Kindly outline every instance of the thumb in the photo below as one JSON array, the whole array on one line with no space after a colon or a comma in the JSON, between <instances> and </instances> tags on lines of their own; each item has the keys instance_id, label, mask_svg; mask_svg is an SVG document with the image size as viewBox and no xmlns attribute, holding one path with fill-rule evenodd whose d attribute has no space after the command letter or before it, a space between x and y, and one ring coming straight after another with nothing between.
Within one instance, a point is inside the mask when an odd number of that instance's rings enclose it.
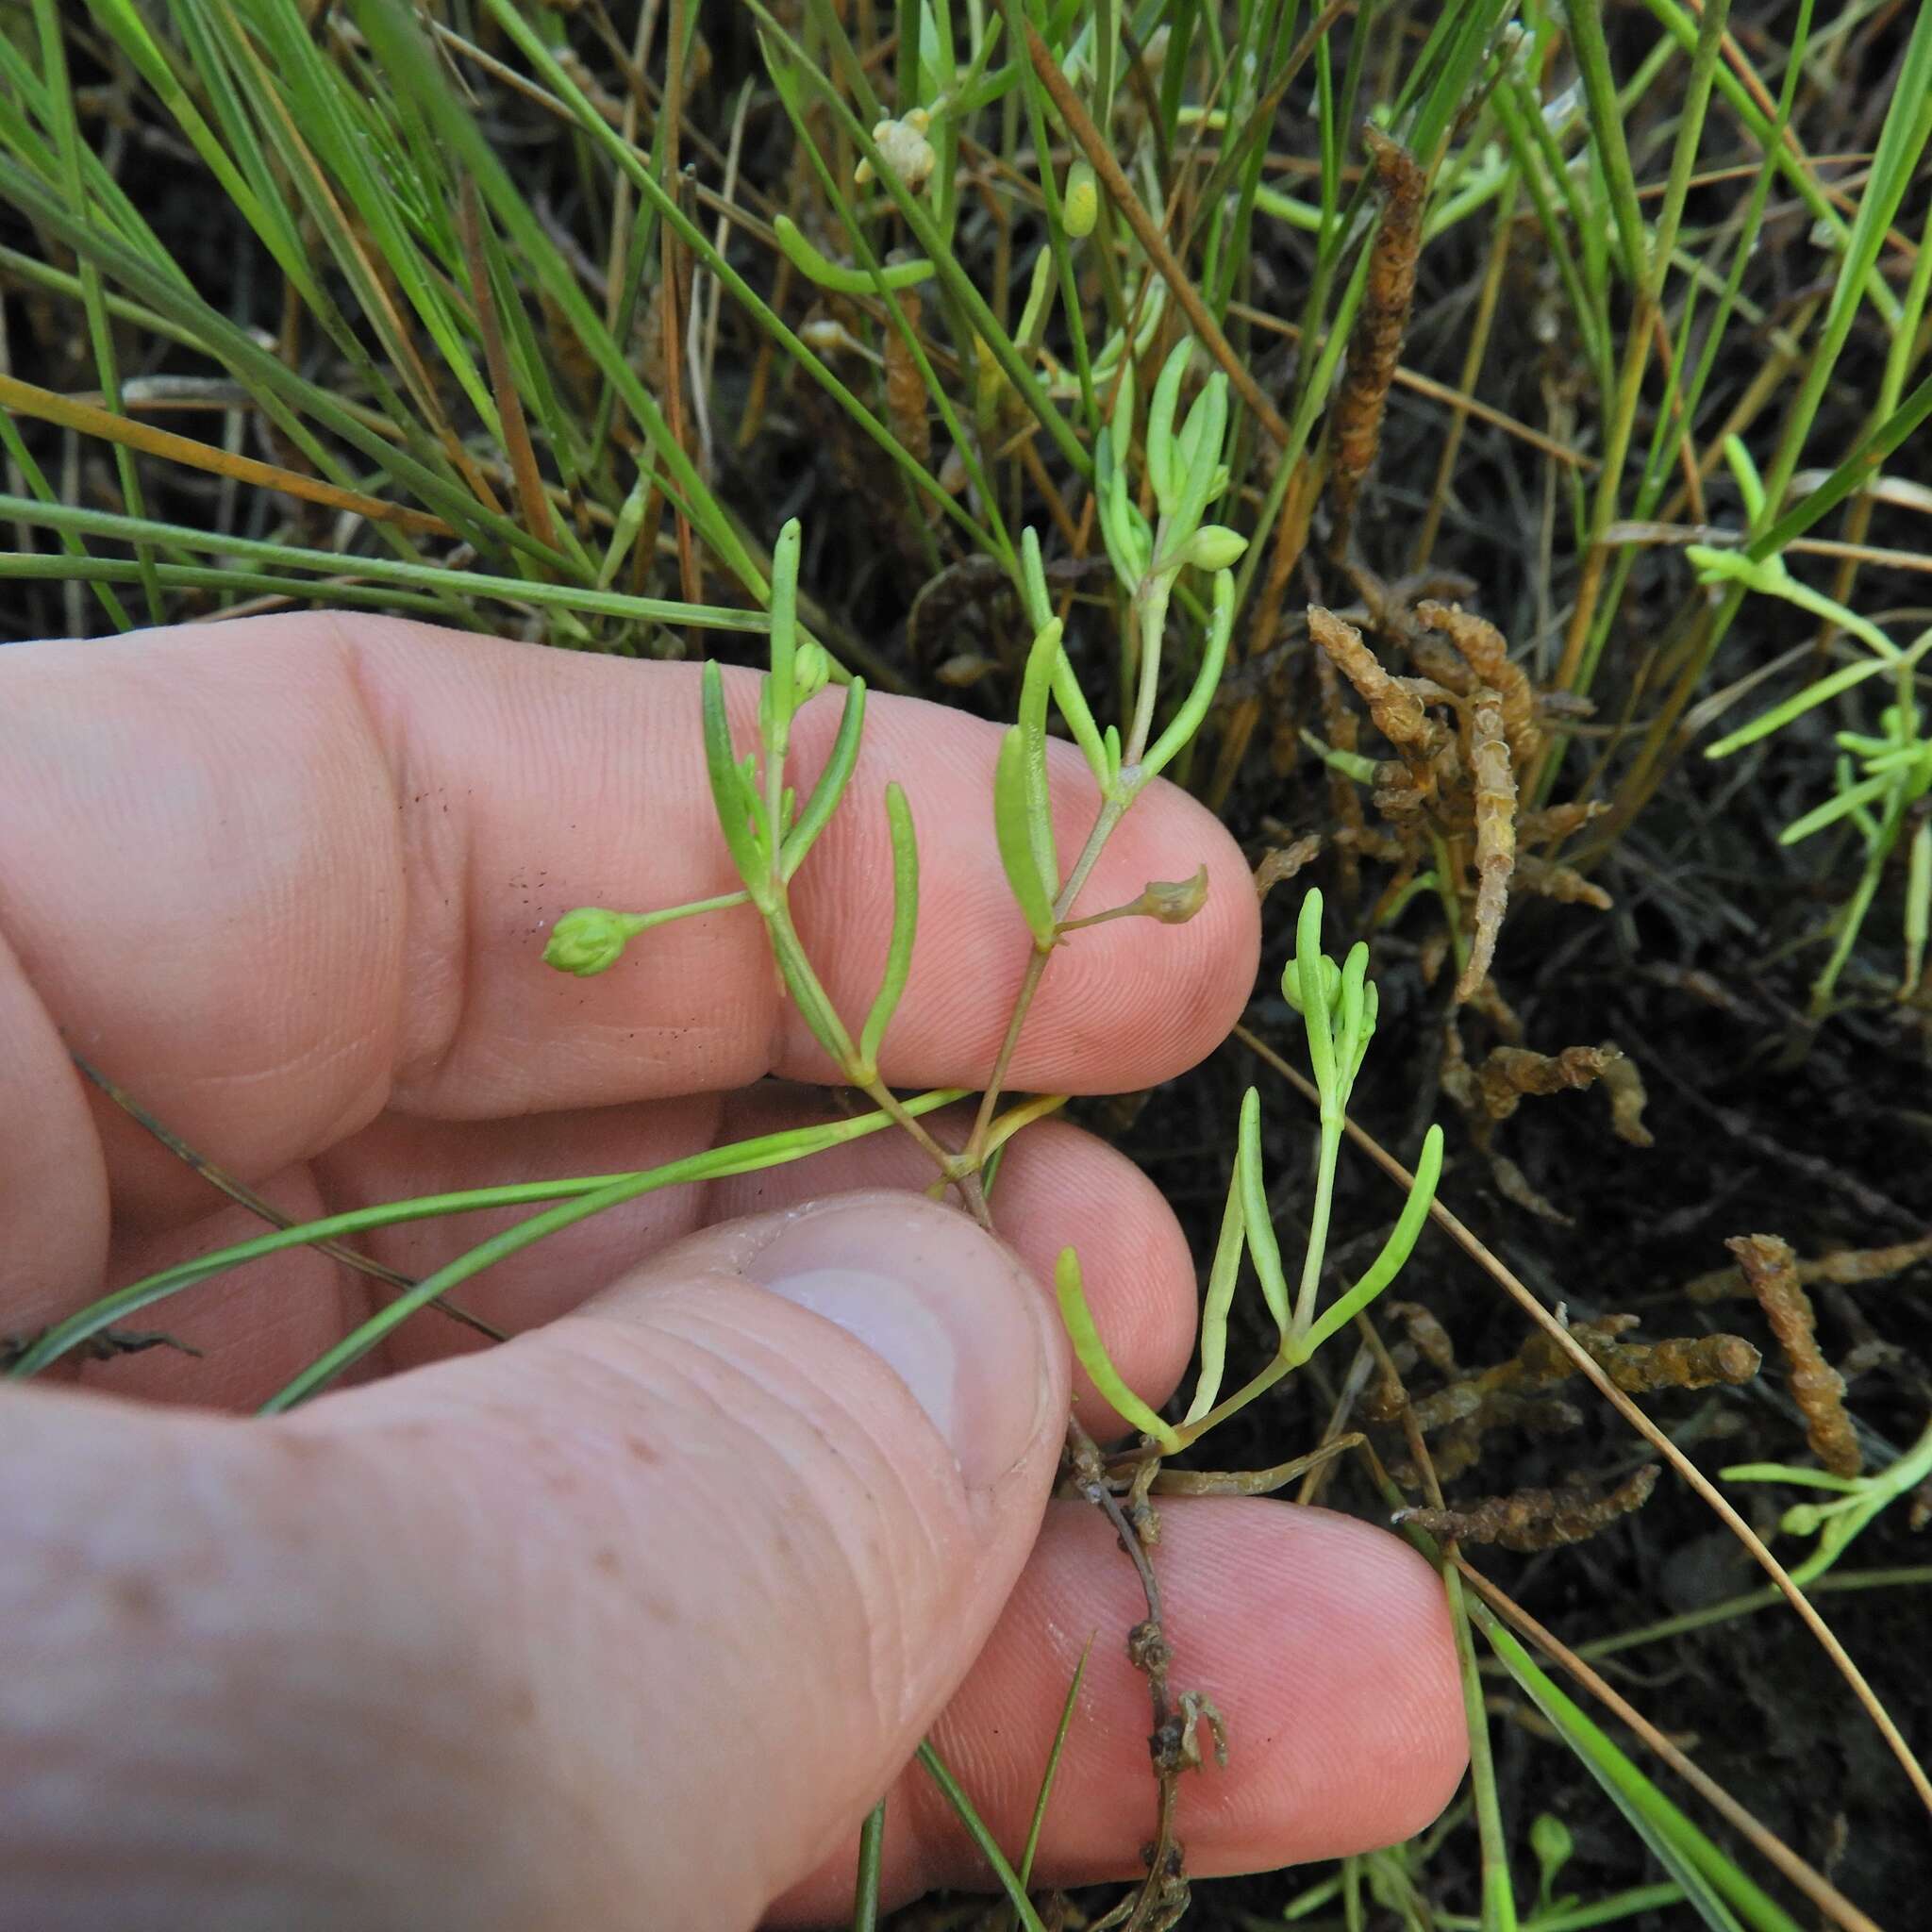
<instances>
[{"instance_id":1,"label":"thumb","mask_svg":"<svg viewBox=\"0 0 1932 1932\"><path fill-rule=\"evenodd\" d=\"M571 1793L557 1848L556 1924L743 1927L833 1850L889 1787L976 1657L1032 1545L1056 1466L1068 1398L1066 1350L1047 1297L1012 1255L960 1214L918 1196L870 1192L724 1224L667 1249L577 1312L504 1347L321 1402L293 1421L365 1448L410 1470L408 1540L466 1642L482 1630L488 1655L529 1686L530 1736L551 1741L515 1774Z\"/></svg>"}]
</instances>

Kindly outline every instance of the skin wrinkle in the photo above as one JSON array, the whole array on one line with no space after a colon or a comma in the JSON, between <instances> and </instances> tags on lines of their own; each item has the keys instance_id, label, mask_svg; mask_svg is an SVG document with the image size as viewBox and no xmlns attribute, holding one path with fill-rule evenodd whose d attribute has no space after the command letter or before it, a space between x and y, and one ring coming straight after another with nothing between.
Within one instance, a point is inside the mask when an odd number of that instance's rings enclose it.
<instances>
[{"instance_id":1,"label":"skin wrinkle","mask_svg":"<svg viewBox=\"0 0 1932 1932\"><path fill-rule=\"evenodd\" d=\"M245 779L229 770L226 741L250 727L218 707L197 709L192 726L212 736L208 758L169 767L175 796L189 806L186 817L169 824L170 836L202 854L203 878L221 878L224 862L237 850L251 854L258 895L267 894L260 923L284 926L326 898L308 891L313 841L291 840L250 808ZM327 1039L328 1015L308 999L262 1000L250 989L253 1010L276 1013L274 1026L235 1037L230 1028L214 1028L209 1050L172 1070L174 1114L213 1105L219 1114L223 1091L246 1092L276 1065L308 1070L340 1064L337 1042ZM68 1019L79 1024L90 1011L108 1016L108 1028L76 1024L76 1041L115 1072L116 1041L127 1031L128 1018L104 998L98 970L81 946L52 953L35 975L44 1002L49 986L62 990ZM132 897L122 917L139 919L151 901L160 925L146 937L141 965L161 997L194 981L176 910L138 868L124 861L110 871L113 883ZM70 763L54 767L56 794L81 776L104 791L88 802L92 818L150 824L158 809L152 798L126 799L113 743L76 744ZM52 676L48 701L36 711L36 727L47 733L38 759L43 767L64 741L58 721L77 712L75 678L63 664ZM91 1102L102 1144L138 1148L148 1163L167 1163L103 1096ZM355 958L366 950L364 920L353 931L326 930L326 956ZM326 767L344 762L334 739L285 723L281 733L327 755ZM158 696L162 733L188 729L181 698L165 692ZM234 1063L257 1034L264 1045L286 1041L287 1049L263 1061ZM218 930L237 918L227 891L217 894L207 912ZM154 688L147 667L134 660L124 665L138 688ZM270 970L289 956L284 948L269 948ZM92 908L92 924L99 928L108 908ZM314 955L315 945L297 942L294 956ZM257 1174L264 1163L258 1149L252 1156ZM329 1131L326 1117L318 1120L317 1132ZM237 757L246 768L246 741Z\"/></svg>"},{"instance_id":2,"label":"skin wrinkle","mask_svg":"<svg viewBox=\"0 0 1932 1932\"><path fill-rule=\"evenodd\" d=\"M457 821L462 841L453 850L427 836L427 815L416 808L441 795L425 771L422 792L415 791L415 746L411 735L372 683L371 667L357 633L365 624L336 611L329 614L329 630L345 687L387 784L394 839L390 885L400 909L397 968L386 1006L392 1053L384 1106L422 1076L418 1069L440 1069L461 1033L467 988L471 980L470 845L467 818ZM425 940L418 935L430 908L442 908L435 937ZM432 996L431 982L448 976L455 984Z\"/></svg>"},{"instance_id":3,"label":"skin wrinkle","mask_svg":"<svg viewBox=\"0 0 1932 1932\"><path fill-rule=\"evenodd\" d=\"M0 1058L14 1092L33 1095L32 1107L0 1109L0 1219L8 1232L0 1248L0 1326L33 1326L64 1308L98 1278L108 1251L108 1181L105 1157L92 1126L81 1078L68 1058L53 1019L36 994L8 940L4 881L0 881Z\"/></svg>"}]
</instances>

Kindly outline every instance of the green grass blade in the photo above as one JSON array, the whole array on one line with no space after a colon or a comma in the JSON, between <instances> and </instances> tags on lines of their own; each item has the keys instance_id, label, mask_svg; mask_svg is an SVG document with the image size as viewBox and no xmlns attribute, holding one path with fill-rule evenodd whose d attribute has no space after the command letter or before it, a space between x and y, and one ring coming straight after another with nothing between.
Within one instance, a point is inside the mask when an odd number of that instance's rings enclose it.
<instances>
[{"instance_id":1,"label":"green grass blade","mask_svg":"<svg viewBox=\"0 0 1932 1932\"><path fill-rule=\"evenodd\" d=\"M158 522L0 494L0 515L54 529L114 538L131 543L146 540L287 570L303 570L329 575L349 574L401 588L444 591L677 626L758 633L770 623L764 612L640 597L575 584L553 584L369 557L353 557Z\"/></svg>"},{"instance_id":2,"label":"green grass blade","mask_svg":"<svg viewBox=\"0 0 1932 1932\"><path fill-rule=\"evenodd\" d=\"M887 1801L882 1799L868 1815L860 1831L855 1888L855 1902L851 1924L853 1932L874 1932L878 1923L881 1863Z\"/></svg>"},{"instance_id":3,"label":"green grass blade","mask_svg":"<svg viewBox=\"0 0 1932 1932\"><path fill-rule=\"evenodd\" d=\"M1028 1887L1053 1787L1077 1705L1078 1697L1094 1640L1090 1635L1071 1680L1040 1787L1018 1874L1022 1890Z\"/></svg>"},{"instance_id":4,"label":"green grass blade","mask_svg":"<svg viewBox=\"0 0 1932 1932\"><path fill-rule=\"evenodd\" d=\"M12 1379L26 1379L108 1326L218 1273L307 1244L425 1219L576 1198L637 1182L641 1191L785 1164L891 1127L893 1119L882 1110L803 1129L791 1129L734 1143L655 1170L508 1185L415 1198L351 1210L272 1232L171 1267L114 1291L45 1330L6 1373ZM935 1090L902 1103L904 1110L917 1118L959 1100L967 1089Z\"/></svg>"},{"instance_id":5,"label":"green grass blade","mask_svg":"<svg viewBox=\"0 0 1932 1932\"><path fill-rule=\"evenodd\" d=\"M1800 1932L1797 1924L1670 1800L1572 1699L1541 1670L1516 1638L1482 1604L1472 1601L1469 1609L1504 1668L1557 1731L1577 1759L1593 1776L1685 1892L1688 1901L1712 1932L1740 1932L1740 1920L1755 1932Z\"/></svg>"},{"instance_id":6,"label":"green grass blade","mask_svg":"<svg viewBox=\"0 0 1932 1932\"><path fill-rule=\"evenodd\" d=\"M1018 1919L1022 1932L1046 1932L1016 1874L963 1790L928 1740L921 1742L918 1753L920 1762L939 1787L991 1870Z\"/></svg>"}]
</instances>

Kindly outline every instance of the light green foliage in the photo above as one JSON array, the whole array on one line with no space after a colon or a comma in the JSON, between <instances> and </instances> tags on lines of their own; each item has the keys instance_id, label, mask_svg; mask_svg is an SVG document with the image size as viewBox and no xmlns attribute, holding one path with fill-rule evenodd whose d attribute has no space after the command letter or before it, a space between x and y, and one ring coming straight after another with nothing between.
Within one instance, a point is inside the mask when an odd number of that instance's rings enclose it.
<instances>
[{"instance_id":1,"label":"light green foliage","mask_svg":"<svg viewBox=\"0 0 1932 1932\"><path fill-rule=\"evenodd\" d=\"M1706 748L1706 758L1719 760L1768 737L1876 675L1890 678L1894 701L1881 711L1877 735L1840 729L1834 737L1840 751L1835 795L1784 827L1779 842L1795 844L1846 819L1854 824L1864 850L1864 866L1851 896L1838 915L1836 942L1812 989L1813 1011L1825 1010L1890 861L1919 803L1932 789L1932 738L1924 734L1916 685L1917 665L1932 649L1932 628L1901 649L1880 627L1794 576L1779 554L1693 545L1686 552L1706 582L1777 598L1824 618L1865 645L1868 656L1828 674ZM1932 884L1932 823L1922 819L1913 831L1908 865L1902 999L1915 991L1923 971ZM1766 490L1742 442L1732 437L1724 449L1750 523L1764 520Z\"/></svg>"},{"instance_id":2,"label":"light green foliage","mask_svg":"<svg viewBox=\"0 0 1932 1932\"><path fill-rule=\"evenodd\" d=\"M835 265L814 248L790 218L781 212L774 217L774 231L781 251L813 285L844 294L867 294L877 286L894 291L914 287L931 278L934 271L931 261L919 260L884 267L872 274Z\"/></svg>"},{"instance_id":3,"label":"light green foliage","mask_svg":"<svg viewBox=\"0 0 1932 1932\"><path fill-rule=\"evenodd\" d=\"M1284 990L1295 988L1290 1003L1302 1014L1322 1104L1321 1134L1316 1152L1317 1198L1299 1290L1292 1299L1274 1234L1261 1163L1259 1096L1250 1089L1241 1106L1237 1157L1203 1310L1196 1387L1178 1428L1159 1421L1126 1387L1105 1349L1087 1307L1071 1249L1062 1257L1061 1300L1077 1357L1116 1410L1171 1455L1248 1406L1307 1359L1389 1287L1413 1252L1434 1198L1443 1151L1441 1128L1431 1125L1400 1216L1372 1265L1324 1310L1317 1311L1317 1291L1327 1241L1334 1175L1345 1125L1347 1099L1373 1034L1376 1004L1374 987L1366 977L1367 947L1357 944L1340 965L1320 950L1322 895L1310 891L1302 902L1296 955L1283 974ZM1276 1349L1271 1361L1231 1397L1218 1401L1225 1361L1227 1324L1243 1249L1252 1257L1261 1292L1277 1329Z\"/></svg>"},{"instance_id":4,"label":"light green foliage","mask_svg":"<svg viewBox=\"0 0 1932 1932\"><path fill-rule=\"evenodd\" d=\"M1916 1443L1877 1471L1847 1478L1812 1467L1765 1463L1736 1465L1720 1472L1724 1481L1743 1483L1782 1483L1832 1493L1835 1501L1793 1504L1785 1512L1779 1524L1785 1534L1796 1537L1817 1536L1813 1554L1790 1569L1791 1579L1802 1588L1828 1572L1850 1544L1885 1508L1932 1478L1932 1425L1928 1425Z\"/></svg>"},{"instance_id":5,"label":"light green foliage","mask_svg":"<svg viewBox=\"0 0 1932 1932\"><path fill-rule=\"evenodd\" d=\"M1165 1422L1130 1389L1113 1363L1100 1337L1087 1299L1076 1252L1071 1246L1060 1251L1056 1269L1056 1291L1061 1314L1076 1357L1105 1401L1132 1427L1150 1437L1165 1453L1176 1453L1186 1444L1183 1436Z\"/></svg>"}]
</instances>

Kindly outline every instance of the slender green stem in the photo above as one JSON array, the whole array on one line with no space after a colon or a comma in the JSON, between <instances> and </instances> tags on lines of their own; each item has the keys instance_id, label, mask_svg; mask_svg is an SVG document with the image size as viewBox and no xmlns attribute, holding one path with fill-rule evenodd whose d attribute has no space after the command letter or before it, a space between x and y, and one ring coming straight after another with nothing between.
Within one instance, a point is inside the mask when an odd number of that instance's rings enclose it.
<instances>
[{"instance_id":1,"label":"slender green stem","mask_svg":"<svg viewBox=\"0 0 1932 1932\"><path fill-rule=\"evenodd\" d=\"M1293 1331L1298 1338L1306 1336L1312 1327L1320 1278L1331 1218L1334 1185L1341 1141L1343 1111L1339 1102L1332 1107L1325 1098L1322 1109L1315 1193L1306 1255L1295 1305Z\"/></svg>"},{"instance_id":2,"label":"slender green stem","mask_svg":"<svg viewBox=\"0 0 1932 1932\"><path fill-rule=\"evenodd\" d=\"M885 1129L895 1117L884 1112L805 1129L791 1129L709 1150L654 1170L497 1186L380 1204L272 1231L218 1252L172 1266L107 1295L45 1331L6 1373L11 1379L25 1379L118 1321L220 1272L296 1247L413 1221L547 1202L567 1201L629 1185L641 1191L688 1182L698 1182L785 1164ZM966 1090L943 1088L895 1105L908 1113L923 1115L961 1099Z\"/></svg>"},{"instance_id":3,"label":"slender green stem","mask_svg":"<svg viewBox=\"0 0 1932 1932\"><path fill-rule=\"evenodd\" d=\"M984 1156L987 1139L997 1103L1030 1008L1050 955L1035 948L1030 954L1007 1030L981 1101L963 1160L975 1169ZM1066 918L1132 799L1106 798L1082 851L1053 908L1056 922Z\"/></svg>"}]
</instances>

